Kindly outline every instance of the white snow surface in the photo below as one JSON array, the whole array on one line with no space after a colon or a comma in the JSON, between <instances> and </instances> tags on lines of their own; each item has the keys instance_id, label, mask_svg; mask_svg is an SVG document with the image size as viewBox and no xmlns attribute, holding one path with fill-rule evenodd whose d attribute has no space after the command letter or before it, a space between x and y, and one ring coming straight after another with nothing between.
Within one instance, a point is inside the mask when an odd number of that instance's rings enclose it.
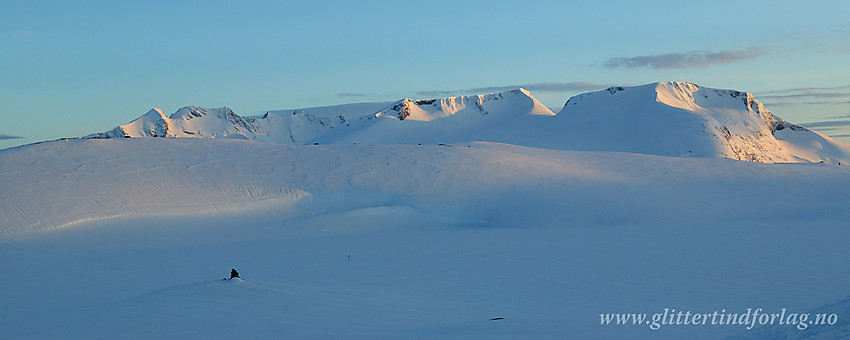
<instances>
[{"instance_id":1,"label":"white snow surface","mask_svg":"<svg viewBox=\"0 0 850 340\"><path fill-rule=\"evenodd\" d=\"M482 95L272 111L257 117L240 117L227 108L184 107L168 117L159 108L105 133L0 150L0 288L0 338L293 338L562 339L566 338L691 339L850 339L850 292L847 285L850 206L850 147L775 116L747 92L706 88L682 81L629 87L616 87L572 97L556 115L523 89ZM784 324L748 328L742 325L665 325L654 331L647 325L601 325L600 313L662 313L665 308L703 313L761 308L767 313L834 313L840 322L801 329ZM241 280L223 280L233 267L241 273Z\"/></svg>"},{"instance_id":2,"label":"white snow surface","mask_svg":"<svg viewBox=\"0 0 850 340\"><path fill-rule=\"evenodd\" d=\"M132 138L128 139L70 139L0 150L0 253L4 266L0 338L536 338L718 338L728 336L765 339L817 336L840 337L849 333L847 323L801 331L791 327L747 329L742 326L666 326L654 331L645 325L600 325L599 313L659 313L665 308L707 313L722 309L741 312L750 307L799 312L828 310L848 321L846 273L850 270L850 253L846 252L850 167L825 164L769 164L710 158L684 158L620 152L552 150L489 142L442 145L288 145L216 138ZM235 267L244 280L220 281Z\"/></svg>"},{"instance_id":3,"label":"white snow surface","mask_svg":"<svg viewBox=\"0 0 850 340\"><path fill-rule=\"evenodd\" d=\"M132 137L197 137L234 138L286 144L452 144L474 141L489 141L541 148L586 151L616 151L681 157L724 158L770 163L781 162L823 162L833 164L850 164L850 145L778 118L749 93L732 90L706 88L687 82L662 82L632 87L616 87L571 97L558 114L553 113L524 89L480 95L416 100L408 98L392 103L364 103L292 110L272 111L261 117L240 117L227 108L212 109L187 107L166 118L159 109L154 109L133 122L93 136L103 138Z\"/></svg>"}]
</instances>

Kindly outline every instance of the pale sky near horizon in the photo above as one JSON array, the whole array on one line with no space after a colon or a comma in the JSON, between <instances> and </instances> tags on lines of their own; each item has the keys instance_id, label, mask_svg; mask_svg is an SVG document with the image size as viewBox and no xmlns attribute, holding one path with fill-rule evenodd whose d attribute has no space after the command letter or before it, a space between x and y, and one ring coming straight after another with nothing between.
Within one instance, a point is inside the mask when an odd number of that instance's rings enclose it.
<instances>
[{"instance_id":1,"label":"pale sky near horizon","mask_svg":"<svg viewBox=\"0 0 850 340\"><path fill-rule=\"evenodd\" d=\"M339 104L484 93L522 86L556 112L570 96L615 85L631 85L673 80L751 92L775 114L850 143L850 1L698 1L610 1L591 4L560 1L440 1L418 2L366 1L351 2L153 1L140 2L0 1L0 148L64 137L82 136L125 124L157 106L169 114L184 106L229 107L242 116L256 115L268 110Z\"/></svg>"}]
</instances>

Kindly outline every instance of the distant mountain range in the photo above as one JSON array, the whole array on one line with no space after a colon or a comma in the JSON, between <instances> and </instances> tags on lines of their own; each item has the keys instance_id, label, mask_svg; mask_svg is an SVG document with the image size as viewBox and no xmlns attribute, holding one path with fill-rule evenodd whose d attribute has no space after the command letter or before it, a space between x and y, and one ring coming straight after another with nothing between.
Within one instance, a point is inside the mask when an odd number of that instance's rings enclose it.
<instances>
[{"instance_id":1,"label":"distant mountain range","mask_svg":"<svg viewBox=\"0 0 850 340\"><path fill-rule=\"evenodd\" d=\"M474 141L500 142L539 148L590 151L616 151L681 157L724 158L760 162L822 162L836 164L850 163L850 144L843 143L775 116L749 93L732 90L706 88L687 82L662 82L630 87L614 87L571 97L557 114L544 106L525 89L479 95L418 100L407 98L394 102L361 103L268 112L258 117L241 117L226 107L218 108L184 107L168 117L156 108L127 124L87 137L96 138L168 137L175 138L232 138L284 144L453 144Z\"/></svg>"}]
</instances>

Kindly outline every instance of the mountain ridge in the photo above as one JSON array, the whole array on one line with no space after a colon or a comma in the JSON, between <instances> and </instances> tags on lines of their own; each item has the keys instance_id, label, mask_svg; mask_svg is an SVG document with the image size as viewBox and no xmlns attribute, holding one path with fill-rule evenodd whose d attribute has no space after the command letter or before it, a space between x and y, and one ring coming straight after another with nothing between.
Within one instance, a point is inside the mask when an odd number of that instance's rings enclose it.
<instances>
[{"instance_id":1,"label":"mountain ridge","mask_svg":"<svg viewBox=\"0 0 850 340\"><path fill-rule=\"evenodd\" d=\"M160 109L153 109L136 120L103 133L89 135L94 138L151 137L195 138L232 138L284 144L449 144L476 141L490 141L544 148L589 151L621 151L681 157L722 158L768 163L787 162L823 162L835 164L850 164L850 146L776 116L749 92L703 87L691 82L670 81L633 86L617 86L598 91L583 93L569 98L558 113L546 108L528 90L520 89L486 94L428 99L405 98L394 102L358 103L312 108L271 111L259 117L241 117L226 107L217 108L183 107L167 118Z\"/></svg>"}]
</instances>

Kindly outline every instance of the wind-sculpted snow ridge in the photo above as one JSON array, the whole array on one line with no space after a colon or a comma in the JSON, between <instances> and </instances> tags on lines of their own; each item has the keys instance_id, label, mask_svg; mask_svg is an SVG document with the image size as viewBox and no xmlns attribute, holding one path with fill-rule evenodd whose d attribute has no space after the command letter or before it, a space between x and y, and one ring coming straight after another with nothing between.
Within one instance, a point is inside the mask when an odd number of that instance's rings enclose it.
<instances>
[{"instance_id":1,"label":"wind-sculpted snow ridge","mask_svg":"<svg viewBox=\"0 0 850 340\"><path fill-rule=\"evenodd\" d=\"M714 159L686 159L622 153L548 150L493 143L446 145L309 145L287 146L236 140L137 138L106 140L78 139L41 143L0 151L0 237L64 227L78 222L124 216L175 215L198 215L269 209L286 212L286 217L316 216L383 207L405 207L424 214L498 228L516 228L561 225L563 220L575 224L603 224L690 221L745 218L793 218L798 211L806 211L809 216L847 216L847 196L841 189L850 186L850 172L844 167L815 164L801 165L772 165Z\"/></svg>"}]
</instances>

